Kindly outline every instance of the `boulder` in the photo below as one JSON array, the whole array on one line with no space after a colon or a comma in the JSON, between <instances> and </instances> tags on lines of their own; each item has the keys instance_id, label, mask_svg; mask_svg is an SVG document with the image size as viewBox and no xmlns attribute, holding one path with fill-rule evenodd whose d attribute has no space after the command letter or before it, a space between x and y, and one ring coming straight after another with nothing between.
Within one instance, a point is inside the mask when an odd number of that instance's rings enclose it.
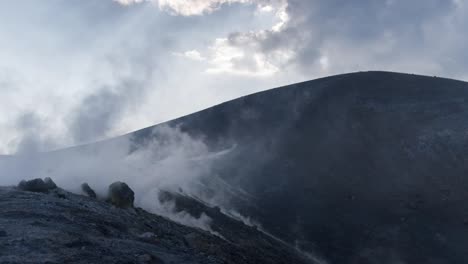
<instances>
[{"instance_id":1,"label":"boulder","mask_svg":"<svg viewBox=\"0 0 468 264\"><path fill-rule=\"evenodd\" d=\"M49 177L45 177L47 178L44 178L44 182L46 186L49 190L56 189L57 187L57 186L53 180Z\"/></svg>"},{"instance_id":2,"label":"boulder","mask_svg":"<svg viewBox=\"0 0 468 264\"><path fill-rule=\"evenodd\" d=\"M121 182L114 182L109 186L108 193L108 201L114 205L115 206L121 208L132 208L134 204L134 193L132 189L125 183Z\"/></svg>"},{"instance_id":3,"label":"boulder","mask_svg":"<svg viewBox=\"0 0 468 264\"><path fill-rule=\"evenodd\" d=\"M36 192L40 192L45 193L49 191L57 188L57 185L49 178L45 178L45 180L39 179L41 178L35 178L37 179L30 180L28 181L24 180L19 183L18 188L19 189L25 191Z\"/></svg>"},{"instance_id":4,"label":"boulder","mask_svg":"<svg viewBox=\"0 0 468 264\"><path fill-rule=\"evenodd\" d=\"M81 186L81 190L89 197L93 198L97 198L97 196L95 192L87 183L83 183Z\"/></svg>"}]
</instances>

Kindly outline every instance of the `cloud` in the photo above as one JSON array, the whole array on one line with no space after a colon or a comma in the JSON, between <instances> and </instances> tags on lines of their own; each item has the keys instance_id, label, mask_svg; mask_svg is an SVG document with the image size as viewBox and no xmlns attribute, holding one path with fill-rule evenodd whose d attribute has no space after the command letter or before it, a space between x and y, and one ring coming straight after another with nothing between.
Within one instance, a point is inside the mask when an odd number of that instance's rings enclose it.
<instances>
[{"instance_id":1,"label":"cloud","mask_svg":"<svg viewBox=\"0 0 468 264\"><path fill-rule=\"evenodd\" d=\"M207 72L214 73L229 73L254 76L270 76L278 72L295 58L296 54L295 49L297 45L296 41L282 41L280 36L287 36L289 32L283 32L285 26L289 20L289 16L286 12L287 2L281 1L276 3L276 14L277 22L269 29L257 31L243 32L233 32L226 38L217 39L210 48L212 54L211 67L207 69ZM273 6L269 5L270 9Z\"/></svg>"},{"instance_id":2,"label":"cloud","mask_svg":"<svg viewBox=\"0 0 468 264\"><path fill-rule=\"evenodd\" d=\"M255 47L254 52L257 56L265 58L277 58L276 54L290 54L290 56L278 56L285 59L269 59L271 68L277 68L276 72L289 70L309 74L326 75L366 69L377 69L414 72L429 74L440 73L450 76L464 77L457 67L446 67L453 63L449 59L457 61L456 54L462 53L458 46L454 48L454 43L466 43L465 38L461 39L457 37L463 30L460 19L462 13L460 2L440 1L435 0L424 2L418 1L409 3L405 1L365 1L358 3L344 3L340 1L311 1L289 0L284 7L279 9L280 22L271 29L262 34L247 32L236 33L243 41L232 41L228 44L239 53L247 53ZM237 65L241 68L249 69L247 65ZM441 34L447 37L440 38ZM423 7L424 11L418 11Z\"/></svg>"},{"instance_id":3,"label":"cloud","mask_svg":"<svg viewBox=\"0 0 468 264\"><path fill-rule=\"evenodd\" d=\"M415 1L409 3L405 1L365 1L358 3L344 3L340 1L311 1L290 0L276 3L276 16L278 22L269 29L252 32L233 32L226 38L216 39L211 47L214 54L214 68L209 68L210 72L237 73L241 72L260 75L282 72L300 72L304 75L326 75L360 70L376 69L415 72L428 74L441 73L451 76L460 76L459 68L447 66L458 60L455 54L462 53L458 46L454 49L454 42L466 43L465 38L461 39L458 33L463 31L461 15L466 13L459 1L449 1L433 0L425 2ZM453 54L437 56L441 50ZM440 49L441 45L451 49ZM446 36L440 39L440 35Z\"/></svg>"},{"instance_id":4,"label":"cloud","mask_svg":"<svg viewBox=\"0 0 468 264\"><path fill-rule=\"evenodd\" d=\"M242 32L231 32L227 38L217 38L204 54L197 50L190 50L183 53L175 53L173 54L197 61L208 61L209 66L206 70L207 73L218 74L229 74L251 76L270 76L276 73L295 56L293 47L287 46L282 46L272 43L278 40L276 36L280 34L290 19L286 10L288 5L287 0L197 0L193 1L181 0L159 0L158 5L160 9L175 15L190 16L197 16L211 13L219 9L222 5L235 3L256 5L259 12L274 12L277 21L270 28L258 31ZM264 51L264 46L270 45L268 53ZM132 3L125 0L122 4L127 5ZM138 1L133 3L142 2Z\"/></svg>"},{"instance_id":5,"label":"cloud","mask_svg":"<svg viewBox=\"0 0 468 264\"><path fill-rule=\"evenodd\" d=\"M119 3L123 5L129 5L142 3L148 0L112 0Z\"/></svg>"},{"instance_id":6,"label":"cloud","mask_svg":"<svg viewBox=\"0 0 468 264\"><path fill-rule=\"evenodd\" d=\"M219 9L222 5L226 4L243 3L251 3L255 1L249 0L159 0L158 3L160 9L167 11L175 15L189 16L198 15L208 14L213 12Z\"/></svg>"},{"instance_id":7,"label":"cloud","mask_svg":"<svg viewBox=\"0 0 468 264\"><path fill-rule=\"evenodd\" d=\"M420 48L429 48L432 44L425 40L426 36L425 27L441 22L448 16L453 15L454 10L451 2L438 0L409 2L400 0L378 2L370 1L363 1L359 3L343 3L339 1L307 1L289 0L287 12L292 19L286 27L295 32L294 40L301 36L303 44L299 49L296 64L302 68L320 68L320 59L327 57L328 63L327 70L338 71L345 71L349 69L391 67L392 61L396 61L400 66L405 66L405 56L412 57L412 60L425 57ZM284 35L279 37L284 39L289 37ZM421 70L421 65L413 68ZM328 71L322 68L326 74Z\"/></svg>"},{"instance_id":8,"label":"cloud","mask_svg":"<svg viewBox=\"0 0 468 264\"><path fill-rule=\"evenodd\" d=\"M227 5L238 3L244 4L249 3L255 3L255 0L112 0L126 6L135 4L139 4L145 2L150 2L157 3L160 9L174 15L189 16L198 16L211 13L221 8L222 5L229 4Z\"/></svg>"},{"instance_id":9,"label":"cloud","mask_svg":"<svg viewBox=\"0 0 468 264\"><path fill-rule=\"evenodd\" d=\"M255 3L260 12L274 12L274 16L277 20L270 28L257 31L241 32L232 32L226 37L220 38L216 38L203 55L199 51L189 53L187 51L184 56L191 59L207 60L209 65L205 72L215 74L229 74L249 76L270 76L276 73L293 59L295 55L293 44L289 45L281 45L285 43L274 43L278 40L277 36L283 33L282 31L289 20L289 16L286 11L287 7L287 2L282 0L276 1L238 1L244 3ZM202 1L208 6L225 2L223 1ZM190 4L186 3L188 5L194 5L191 1Z\"/></svg>"},{"instance_id":10,"label":"cloud","mask_svg":"<svg viewBox=\"0 0 468 264\"><path fill-rule=\"evenodd\" d=\"M191 60L198 61L205 61L206 59L206 58L202 56L200 52L196 50L191 50L181 53L179 53L175 52L174 55L187 58Z\"/></svg>"},{"instance_id":11,"label":"cloud","mask_svg":"<svg viewBox=\"0 0 468 264\"><path fill-rule=\"evenodd\" d=\"M259 12L273 12L277 21L269 28L247 31L233 31L222 37L217 36L206 50L199 51L208 62L206 72L210 73L265 77L283 73L295 72L307 76L321 76L346 72L370 69L413 72L431 75L441 74L450 77L465 78L467 65L459 54L464 54L462 47L467 43L467 38L461 36L466 18L467 7L461 0L447 1L437 0L409 2L398 0L376 2L371 0L358 3L343 3L339 1L315 1L286 0L282 1L249 1L249 4L257 5ZM187 2L185 6L193 6ZM206 4L212 1L202 1ZM208 9L212 12L218 9Z\"/></svg>"},{"instance_id":12,"label":"cloud","mask_svg":"<svg viewBox=\"0 0 468 264\"><path fill-rule=\"evenodd\" d=\"M305 76L320 76L351 71L373 69L416 72L426 74L441 74L452 77L465 78L465 60L460 57L467 40L460 35L466 20L467 7L462 0L445 0L413 1L391 0L377 2L368 0L357 3L343 3L339 1L265 0L200 0L196 1L174 0L161 0L157 3L161 10L175 15L188 16L198 16L209 14L235 3L257 6L258 13L273 13L276 20L270 27L259 30L237 31L228 32L225 36L215 36L207 49L197 49L204 61L207 73L230 74L241 76L271 76L280 72L299 73Z\"/></svg>"},{"instance_id":13,"label":"cloud","mask_svg":"<svg viewBox=\"0 0 468 264\"><path fill-rule=\"evenodd\" d=\"M267 37L262 34L266 32L245 34L239 33L232 34L227 38L222 38L216 39L215 43L210 48L211 55L210 66L206 71L209 73L224 73L253 76L269 76L279 71L278 66L288 62L294 55L294 51L287 49L278 49L268 53L262 52L261 48L257 39Z\"/></svg>"}]
</instances>

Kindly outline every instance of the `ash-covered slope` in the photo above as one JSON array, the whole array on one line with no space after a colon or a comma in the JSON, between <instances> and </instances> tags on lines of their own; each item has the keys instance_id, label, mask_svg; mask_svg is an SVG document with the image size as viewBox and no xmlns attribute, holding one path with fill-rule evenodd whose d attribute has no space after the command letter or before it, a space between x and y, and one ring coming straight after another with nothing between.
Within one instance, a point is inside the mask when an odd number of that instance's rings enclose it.
<instances>
[{"instance_id":1,"label":"ash-covered slope","mask_svg":"<svg viewBox=\"0 0 468 264\"><path fill-rule=\"evenodd\" d=\"M329 263L466 263L468 255L468 84L464 82L432 77L382 72L363 72L329 77L251 95L169 122L169 126L177 126L194 137L202 139L213 149L232 148L230 152L218 160L204 183L207 199L216 197L217 193L223 192L221 206L233 209L256 220L269 232L308 251L321 255ZM130 134L137 146L143 146L152 135L153 127Z\"/></svg>"},{"instance_id":2,"label":"ash-covered slope","mask_svg":"<svg viewBox=\"0 0 468 264\"><path fill-rule=\"evenodd\" d=\"M0 263L148 263L161 264L230 263L234 264L247 263L315 263L305 258L295 250L273 239L254 229L232 220L230 225L220 226L217 236L201 230L180 225L159 216L148 213L141 209L120 209L102 201L66 192L60 189L53 190L48 193L39 193L23 191L13 188L0 188Z\"/></svg>"}]
</instances>

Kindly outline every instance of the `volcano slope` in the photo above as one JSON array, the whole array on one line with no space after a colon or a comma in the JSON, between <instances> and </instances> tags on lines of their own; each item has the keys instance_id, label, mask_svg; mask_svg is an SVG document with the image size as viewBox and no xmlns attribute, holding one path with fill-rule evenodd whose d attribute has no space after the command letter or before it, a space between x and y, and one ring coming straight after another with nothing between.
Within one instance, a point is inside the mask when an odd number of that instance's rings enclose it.
<instances>
[{"instance_id":1,"label":"volcano slope","mask_svg":"<svg viewBox=\"0 0 468 264\"><path fill-rule=\"evenodd\" d=\"M247 244L249 254L246 263L271 263L274 258L254 260L256 246L271 257L283 246L266 248L254 241L271 241L260 233L250 236L256 229L240 233L241 228L224 215L230 215L240 219L239 214L258 225L266 232L300 250L316 262L333 264L468 263L468 83L441 78L384 72L363 72L333 76L279 88L243 97L163 124L148 128L108 141L41 155L26 166L21 162L9 167L17 158L4 158L0 166L11 172L31 167L36 177L52 177L62 187L73 170L64 170L70 160L78 164L74 169L85 168L76 173L93 173L93 180L106 172L103 165L113 168L110 174L127 173L125 156L149 148L154 139L166 140L167 134L157 132L171 127L206 145L210 153L215 153L203 177L197 177L196 197L186 189L169 197L176 197L177 210L200 216L203 210L213 221L212 229L228 237L242 234L237 240ZM151 185L147 177L138 174L150 163L138 163L131 176L126 178L131 186L136 186L136 196L140 194L138 185ZM76 153L85 153L89 160L94 161L93 153L106 148L112 149L101 153L111 154L102 162L89 162ZM132 142L122 155L114 155L114 142ZM174 257L187 255L167 253L166 262ZM163 167L172 176L176 176L171 167ZM203 209L206 202L212 207L208 210ZM192 159L203 163L208 159ZM295 259L282 263L298 263Z\"/></svg>"},{"instance_id":2,"label":"volcano slope","mask_svg":"<svg viewBox=\"0 0 468 264\"><path fill-rule=\"evenodd\" d=\"M460 81L432 77L384 72L364 72L329 77L271 90L237 99L167 123L203 140L213 149L233 149L217 161L210 175L206 177L206 200L224 190L222 207L233 209L255 220L268 232L302 249L321 256L326 263L467 263L468 253L468 84ZM130 134L136 146L145 144L155 126ZM218 185L219 179L230 188Z\"/></svg>"}]
</instances>

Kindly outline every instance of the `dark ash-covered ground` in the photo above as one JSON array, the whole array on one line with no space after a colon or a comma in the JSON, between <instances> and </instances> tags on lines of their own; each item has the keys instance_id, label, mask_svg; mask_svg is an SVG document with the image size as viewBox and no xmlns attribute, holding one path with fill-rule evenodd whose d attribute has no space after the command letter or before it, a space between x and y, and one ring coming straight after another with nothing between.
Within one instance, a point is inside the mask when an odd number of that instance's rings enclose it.
<instances>
[{"instance_id":1,"label":"dark ash-covered ground","mask_svg":"<svg viewBox=\"0 0 468 264\"><path fill-rule=\"evenodd\" d=\"M250 227L245 226L241 222L231 221L229 227L216 229L223 239L201 230L180 225L140 209L120 209L105 202L57 189L44 193L21 191L15 188L0 187L0 263L142 263L167 264L224 263L228 264L253 263L314 263L303 257L296 251Z\"/></svg>"}]
</instances>

